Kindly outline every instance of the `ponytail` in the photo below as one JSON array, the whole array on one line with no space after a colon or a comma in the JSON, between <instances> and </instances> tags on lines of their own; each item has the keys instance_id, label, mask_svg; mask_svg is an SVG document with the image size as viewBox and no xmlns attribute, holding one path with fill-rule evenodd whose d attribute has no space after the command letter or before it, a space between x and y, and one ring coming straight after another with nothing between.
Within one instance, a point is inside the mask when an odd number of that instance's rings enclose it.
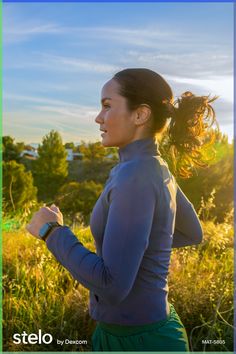
<instances>
[{"instance_id":1,"label":"ponytail","mask_svg":"<svg viewBox=\"0 0 236 354\"><path fill-rule=\"evenodd\" d=\"M215 140L215 131L212 127L215 123L218 131L218 124L215 118L215 111L211 105L217 98L216 96L212 98L208 96L197 96L188 91L181 95L181 97L176 100L173 105L169 102L163 102L171 120L166 132L163 136L161 143L161 149L164 156L167 157L168 162L175 175L184 178L188 178L192 176L197 167L207 167L209 162L215 155L212 146Z\"/></svg>"}]
</instances>

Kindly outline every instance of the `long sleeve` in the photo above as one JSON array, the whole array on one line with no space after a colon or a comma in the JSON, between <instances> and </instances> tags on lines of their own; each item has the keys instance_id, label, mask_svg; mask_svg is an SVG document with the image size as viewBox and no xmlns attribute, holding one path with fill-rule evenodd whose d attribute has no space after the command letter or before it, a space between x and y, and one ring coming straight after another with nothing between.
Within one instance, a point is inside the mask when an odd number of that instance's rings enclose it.
<instances>
[{"instance_id":1,"label":"long sleeve","mask_svg":"<svg viewBox=\"0 0 236 354\"><path fill-rule=\"evenodd\" d=\"M199 219L193 206L191 202L187 198L178 185L176 199L177 210L176 211L175 229L174 231L172 248L184 247L186 246L195 245L201 243L203 236L203 231Z\"/></svg>"},{"instance_id":2,"label":"long sleeve","mask_svg":"<svg viewBox=\"0 0 236 354\"><path fill-rule=\"evenodd\" d=\"M121 302L129 293L133 285L145 251L148 245L155 206L155 197L152 185L131 170L131 174L122 176L110 194L110 203L104 236L102 250L102 258L85 248L78 240L68 227L64 227L57 230L48 238L47 243L48 248L65 268L69 270L73 277L86 287L94 292L98 297L101 296L106 303L115 305Z\"/></svg>"}]
</instances>

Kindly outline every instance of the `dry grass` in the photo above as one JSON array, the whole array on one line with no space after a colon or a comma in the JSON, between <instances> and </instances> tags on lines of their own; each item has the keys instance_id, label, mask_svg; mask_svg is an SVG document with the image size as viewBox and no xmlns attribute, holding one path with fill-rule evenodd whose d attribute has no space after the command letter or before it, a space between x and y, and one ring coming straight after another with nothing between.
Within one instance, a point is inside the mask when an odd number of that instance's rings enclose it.
<instances>
[{"instance_id":1,"label":"dry grass","mask_svg":"<svg viewBox=\"0 0 236 354\"><path fill-rule=\"evenodd\" d=\"M4 297L3 303L4 351L91 351L91 335L95 325L94 321L89 318L87 305L88 299L88 291L72 278L68 272L58 263L47 249L44 243L31 237L22 230L5 232L3 242L3 275ZM204 222L204 241L201 245L174 250L172 254L169 281L170 294L169 301L173 303L182 320L188 332L192 350L197 351L233 351L233 227L231 221L226 220L223 224L216 225L212 222ZM54 340L51 345L18 345L13 343L12 338L13 333L20 333L24 330L28 333L38 333L39 327L45 333L52 333ZM89 228L76 230L85 246L93 251L94 245ZM71 345L57 346L56 339L64 338L87 340L88 345ZM226 344L203 345L201 339L224 340Z\"/></svg>"}]
</instances>

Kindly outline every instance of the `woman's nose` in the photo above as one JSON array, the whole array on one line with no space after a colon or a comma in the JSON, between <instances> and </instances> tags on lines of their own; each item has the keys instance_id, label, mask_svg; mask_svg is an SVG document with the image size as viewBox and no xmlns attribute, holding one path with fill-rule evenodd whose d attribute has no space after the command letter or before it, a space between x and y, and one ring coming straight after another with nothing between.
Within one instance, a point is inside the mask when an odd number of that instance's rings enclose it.
<instances>
[{"instance_id":1,"label":"woman's nose","mask_svg":"<svg viewBox=\"0 0 236 354\"><path fill-rule=\"evenodd\" d=\"M101 124L103 122L103 118L102 117L101 112L100 112L95 119L95 122L99 124Z\"/></svg>"}]
</instances>

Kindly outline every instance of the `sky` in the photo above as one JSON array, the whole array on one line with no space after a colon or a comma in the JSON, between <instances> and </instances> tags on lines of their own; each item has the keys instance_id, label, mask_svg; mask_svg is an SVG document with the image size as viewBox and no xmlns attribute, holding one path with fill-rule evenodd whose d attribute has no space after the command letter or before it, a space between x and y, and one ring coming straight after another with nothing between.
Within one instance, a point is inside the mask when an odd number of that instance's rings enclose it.
<instances>
[{"instance_id":1,"label":"sky","mask_svg":"<svg viewBox=\"0 0 236 354\"><path fill-rule=\"evenodd\" d=\"M144 67L155 71L162 75L171 86L176 98L186 91L191 91L197 95L219 96L214 106L221 131L229 136L230 142L233 136L233 3L44 3L3 3L3 134L12 136L18 141L29 143L40 143L43 137L53 129L60 132L64 142L96 141L100 140L99 126L94 121L100 107L101 88L117 71L130 67Z\"/></svg>"}]
</instances>

